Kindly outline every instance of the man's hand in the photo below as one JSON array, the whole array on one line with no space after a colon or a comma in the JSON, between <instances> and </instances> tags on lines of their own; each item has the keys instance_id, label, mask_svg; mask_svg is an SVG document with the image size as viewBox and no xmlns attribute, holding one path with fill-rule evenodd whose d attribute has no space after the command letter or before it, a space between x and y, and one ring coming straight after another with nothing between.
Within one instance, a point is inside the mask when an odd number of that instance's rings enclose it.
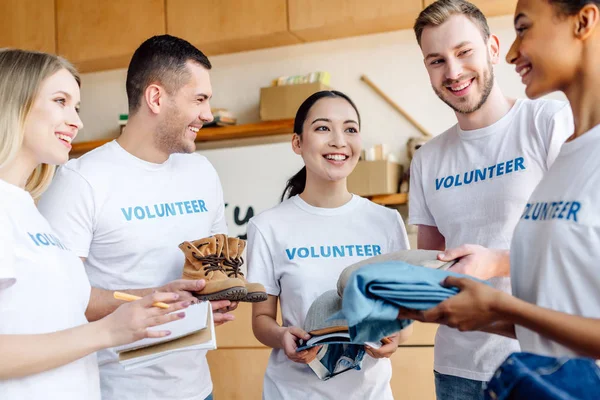
<instances>
[{"instance_id":1,"label":"man's hand","mask_svg":"<svg viewBox=\"0 0 600 400\"><path fill-rule=\"evenodd\" d=\"M194 280L180 279L168 283L156 289L159 292L163 292L178 293L180 301L190 301L195 304L197 300L191 292L199 291L204 288L206 284L206 280Z\"/></svg>"},{"instance_id":2,"label":"man's hand","mask_svg":"<svg viewBox=\"0 0 600 400\"><path fill-rule=\"evenodd\" d=\"M400 333L397 333L387 337L387 343L383 345L378 349L373 348L369 346L365 345L365 350L367 354L376 359L383 358L390 358L398 349Z\"/></svg>"},{"instance_id":3,"label":"man's hand","mask_svg":"<svg viewBox=\"0 0 600 400\"><path fill-rule=\"evenodd\" d=\"M199 301L191 292L201 291L206 285L206 280L194 280L180 279L170 282L162 287L155 289L159 292L170 292L179 294L179 299L182 301L189 301L193 304L199 302ZM210 301L213 312L214 325L218 326L235 319L234 315L227 313L234 310L237 308L238 302L232 302L228 300Z\"/></svg>"},{"instance_id":4,"label":"man's hand","mask_svg":"<svg viewBox=\"0 0 600 400\"><path fill-rule=\"evenodd\" d=\"M228 311L234 311L237 307L238 302L233 302L233 303L228 300L220 300L216 301L210 301L212 307L213 313L214 325L217 326L221 325L227 322L235 320L235 316L226 312Z\"/></svg>"},{"instance_id":5,"label":"man's hand","mask_svg":"<svg viewBox=\"0 0 600 400\"><path fill-rule=\"evenodd\" d=\"M510 276L510 267L509 252L505 250L489 249L478 245L466 244L453 249L448 249L438 256L438 260L447 262L454 260L459 260L449 270L453 272L464 274L483 280L487 280L493 277L500 276Z\"/></svg>"}]
</instances>

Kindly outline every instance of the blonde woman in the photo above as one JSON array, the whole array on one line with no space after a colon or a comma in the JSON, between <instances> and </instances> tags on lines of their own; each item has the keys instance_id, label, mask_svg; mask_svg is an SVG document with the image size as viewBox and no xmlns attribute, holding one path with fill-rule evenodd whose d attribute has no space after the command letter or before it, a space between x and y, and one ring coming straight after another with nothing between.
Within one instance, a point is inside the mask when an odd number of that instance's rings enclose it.
<instances>
[{"instance_id":1,"label":"blonde woman","mask_svg":"<svg viewBox=\"0 0 600 400\"><path fill-rule=\"evenodd\" d=\"M80 96L80 79L74 67L65 60L54 55L3 48L0 52L0 188L0 390L2 399L100 399L97 364L94 352L147 337L168 336L168 331L149 331L145 328L182 318L184 313L165 314L187 307L188 302L176 302L178 295L173 293L155 293L135 302L124 304L106 318L87 324L85 313L90 296L90 285L80 258L69 251L35 207L34 201L50 183L56 165L67 161L71 143L83 125L78 115ZM169 309L165 310L151 306L156 301L171 302Z\"/></svg>"}]
</instances>

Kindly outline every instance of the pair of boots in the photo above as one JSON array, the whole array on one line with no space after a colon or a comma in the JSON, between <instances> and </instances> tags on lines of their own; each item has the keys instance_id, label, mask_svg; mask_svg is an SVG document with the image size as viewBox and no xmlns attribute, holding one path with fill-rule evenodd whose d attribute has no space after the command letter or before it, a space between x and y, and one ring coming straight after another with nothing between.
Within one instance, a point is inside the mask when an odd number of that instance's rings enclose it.
<instances>
[{"instance_id":1,"label":"pair of boots","mask_svg":"<svg viewBox=\"0 0 600 400\"><path fill-rule=\"evenodd\" d=\"M267 300L267 295L263 285L256 283L247 283L240 269L244 262L241 256L246 245L244 240L234 237L229 237L223 234L217 234L213 236L189 242L183 242L178 246L184 253L186 259L183 270L183 279L204 279L206 283L205 288L193 294L201 300L213 301L218 300L224 300L250 302L259 302Z\"/></svg>"}]
</instances>

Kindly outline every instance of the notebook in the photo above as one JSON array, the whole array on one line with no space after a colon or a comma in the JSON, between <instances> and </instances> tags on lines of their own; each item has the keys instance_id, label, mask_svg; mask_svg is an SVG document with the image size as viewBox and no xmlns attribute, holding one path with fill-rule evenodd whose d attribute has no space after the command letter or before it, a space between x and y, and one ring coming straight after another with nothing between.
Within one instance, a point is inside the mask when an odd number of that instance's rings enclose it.
<instances>
[{"instance_id":1,"label":"notebook","mask_svg":"<svg viewBox=\"0 0 600 400\"><path fill-rule=\"evenodd\" d=\"M148 329L151 330L171 330L171 335L160 338L147 338L128 344L113 348L119 356L119 363L127 370L153 365L169 354L186 351L213 350L217 348L212 309L209 302L206 301L192 305L185 309L185 318Z\"/></svg>"}]
</instances>

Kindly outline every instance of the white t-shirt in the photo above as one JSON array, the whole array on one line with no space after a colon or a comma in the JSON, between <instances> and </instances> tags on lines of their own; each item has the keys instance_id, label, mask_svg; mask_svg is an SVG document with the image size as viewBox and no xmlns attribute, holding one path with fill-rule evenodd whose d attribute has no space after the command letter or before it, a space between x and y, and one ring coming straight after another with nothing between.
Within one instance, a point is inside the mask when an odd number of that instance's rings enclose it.
<instances>
[{"instance_id":1,"label":"white t-shirt","mask_svg":"<svg viewBox=\"0 0 600 400\"><path fill-rule=\"evenodd\" d=\"M511 273L514 296L529 302L547 308L570 314L591 318L600 318L600 270L598 263L600 256L600 185L600 126L596 126L584 135L564 145L554 164L531 196L516 228L511 249ZM563 346L517 325L516 332L523 351L558 357L567 356L576 356L576 353Z\"/></svg>"},{"instance_id":2,"label":"white t-shirt","mask_svg":"<svg viewBox=\"0 0 600 400\"><path fill-rule=\"evenodd\" d=\"M0 179L0 335L23 334L43 334L69 329L87 323L85 312L90 296L90 285L80 259L71 252L38 211L29 193ZM0 380L0 397L4 400L42 399L78 400L85 399L100 400L100 391L97 362L95 353L57 368L17 379Z\"/></svg>"},{"instance_id":3,"label":"white t-shirt","mask_svg":"<svg viewBox=\"0 0 600 400\"><path fill-rule=\"evenodd\" d=\"M248 261L249 281L262 283L270 295L279 296L283 326L294 326L302 328L306 314L313 301L325 291L335 290L338 277L344 268L362 259L376 255L409 248L405 227L398 212L375 204L355 194L349 202L339 208L319 208L311 206L298 196L293 197L251 219L248 226ZM389 383L391 378L391 364L389 359L376 360L365 354L361 371L347 371L327 381L321 381L307 365L295 363L289 360L282 349L273 349L265 375L263 399L393 399Z\"/></svg>"},{"instance_id":4,"label":"white t-shirt","mask_svg":"<svg viewBox=\"0 0 600 400\"><path fill-rule=\"evenodd\" d=\"M209 236L216 233L226 233L222 188L215 170L205 157L195 154L175 154L162 164L153 164L137 158L124 150L115 140L59 168L54 181L39 203L40 210L65 240L67 244L77 255L88 258L84 264L92 286L108 290L132 289L157 287L181 278L185 257L178 247L181 242ZM170 356L160 363L149 367L125 371L117 362L116 354L108 349L98 353L103 400L153 399L202 400L212 392L212 385L205 351L178 353Z\"/></svg>"},{"instance_id":5,"label":"white t-shirt","mask_svg":"<svg viewBox=\"0 0 600 400\"><path fill-rule=\"evenodd\" d=\"M409 222L416 225L436 226L445 239L447 248L453 248L468 243L496 249L509 249L514 228L530 195L556 157L564 140L573 132L572 113L567 103L551 100L517 100L509 112L492 126L465 132L456 125L427 143L416 152L411 167ZM510 353L519 350L518 341L500 336L477 332L463 332L442 326L438 330L435 342L434 368L438 373L483 381L489 380L496 369ZM497 288L510 292L510 278L491 278L491 283Z\"/></svg>"}]
</instances>

